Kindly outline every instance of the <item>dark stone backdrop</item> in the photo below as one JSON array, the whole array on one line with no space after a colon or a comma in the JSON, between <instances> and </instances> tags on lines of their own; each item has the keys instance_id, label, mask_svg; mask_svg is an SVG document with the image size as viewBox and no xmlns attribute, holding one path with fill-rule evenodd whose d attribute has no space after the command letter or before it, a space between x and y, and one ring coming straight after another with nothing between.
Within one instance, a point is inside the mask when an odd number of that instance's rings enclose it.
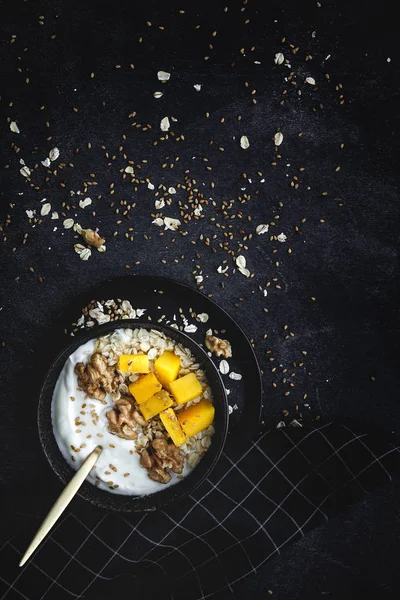
<instances>
[{"instance_id":1,"label":"dark stone backdrop","mask_svg":"<svg viewBox=\"0 0 400 600\"><path fill-rule=\"evenodd\" d=\"M3 2L0 42L2 150L0 164L1 231L1 343L2 397L0 485L6 499L22 486L36 485L38 468L52 478L39 447L34 416L36 397L30 393L34 348L46 328L72 297L103 279L122 274L163 274L195 286L193 271L198 264L204 278L203 289L235 317L253 341L265 376L264 420L273 427L286 409L292 419L309 403L311 418L360 419L367 427L399 432L398 351L398 208L399 58L395 18L386 3L330 1L276 2L115 2L17 2ZM396 586L393 557L398 550L398 503L393 488L365 499L363 505L296 544L255 579L243 583L243 597L265 598L269 587L280 598L341 597L393 597ZM155 191L121 178L128 159L134 161L135 177L168 187L183 183L186 169L204 197L203 219L192 219L180 228L189 235L160 230L152 223ZM84 227L97 227L106 239L107 251L83 263L73 249L74 231L63 231L62 220L72 215ZM39 210L44 197L61 218L30 224L25 210ZM74 164L48 176L40 163L55 145L61 150L58 163ZM217 244L228 241L231 252L245 255L252 279L233 271L232 256ZM93 198L93 205L82 210L69 190L83 190L84 181L98 182L84 195ZM187 204L187 194L179 188L162 215L179 217L178 201ZM168 114L174 135L162 141L158 122ZM22 157L28 166L39 165L27 183L19 172ZM121 199L135 204L128 217L114 214ZM224 219L221 203L236 200L229 214L242 213L242 218ZM245 240L259 223L270 223L269 233ZM158 69L172 72L170 81L161 85L156 76ZM274 65L275 52L282 52L292 66ZM272 138L279 127L285 137L277 152ZM229 267L229 278L215 271L225 259ZM17 121L21 134L11 133L6 119ZM240 135L248 135L250 149L240 149ZM230 241L219 226L232 225ZM271 237L283 232L288 238L284 244ZM316 79L316 87L303 82L310 75ZM270 281L267 297L258 289ZM285 369L296 376L284 383ZM165 92L161 99L152 98L156 89ZM214 238L207 247L199 236Z\"/></svg>"}]
</instances>

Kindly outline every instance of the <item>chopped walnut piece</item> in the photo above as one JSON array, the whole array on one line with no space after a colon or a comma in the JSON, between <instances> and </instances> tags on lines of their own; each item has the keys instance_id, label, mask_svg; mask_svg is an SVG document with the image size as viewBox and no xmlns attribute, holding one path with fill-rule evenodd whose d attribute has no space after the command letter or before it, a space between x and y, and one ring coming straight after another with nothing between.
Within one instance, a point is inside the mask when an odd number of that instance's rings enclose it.
<instances>
[{"instance_id":1,"label":"chopped walnut piece","mask_svg":"<svg viewBox=\"0 0 400 600\"><path fill-rule=\"evenodd\" d=\"M138 435L135 429L137 423L132 413L132 408L130 400L127 398L122 398L115 403L118 410L112 409L108 412L106 414L109 424L109 431L124 439L132 440L137 438Z\"/></svg>"},{"instance_id":2,"label":"chopped walnut piece","mask_svg":"<svg viewBox=\"0 0 400 600\"><path fill-rule=\"evenodd\" d=\"M91 229L82 229L81 234L84 240L89 246L93 246L97 248L101 247L105 242L105 238L102 238L98 233Z\"/></svg>"},{"instance_id":3,"label":"chopped walnut piece","mask_svg":"<svg viewBox=\"0 0 400 600\"><path fill-rule=\"evenodd\" d=\"M153 460L149 453L145 448L141 452L140 464L143 468L147 469L151 469L153 465Z\"/></svg>"},{"instance_id":4,"label":"chopped walnut piece","mask_svg":"<svg viewBox=\"0 0 400 600\"><path fill-rule=\"evenodd\" d=\"M232 353L231 344L227 341L212 335L206 335L205 342L206 347L212 352L213 352L219 357L229 358L232 357Z\"/></svg>"},{"instance_id":5,"label":"chopped walnut piece","mask_svg":"<svg viewBox=\"0 0 400 600\"><path fill-rule=\"evenodd\" d=\"M149 474L150 479L160 483L167 483L171 480L171 476L167 471L160 467L155 467L154 469L150 470L148 476Z\"/></svg>"},{"instance_id":6,"label":"chopped walnut piece","mask_svg":"<svg viewBox=\"0 0 400 600\"><path fill-rule=\"evenodd\" d=\"M143 417L139 412L135 410L133 413L133 418L139 425L144 426L146 425L146 421Z\"/></svg>"},{"instance_id":7,"label":"chopped walnut piece","mask_svg":"<svg viewBox=\"0 0 400 600\"><path fill-rule=\"evenodd\" d=\"M162 467L171 469L174 473L182 473L184 464L184 458L182 454L179 449L173 444L162 438L156 438L152 443L152 447L155 454L155 458L162 460Z\"/></svg>"},{"instance_id":8,"label":"chopped walnut piece","mask_svg":"<svg viewBox=\"0 0 400 600\"><path fill-rule=\"evenodd\" d=\"M91 357L86 366L81 362L77 363L74 370L78 377L78 386L90 397L98 400L105 404L104 400L107 393L113 393L117 391L121 379L115 367L108 366L106 357L96 351Z\"/></svg>"}]
</instances>

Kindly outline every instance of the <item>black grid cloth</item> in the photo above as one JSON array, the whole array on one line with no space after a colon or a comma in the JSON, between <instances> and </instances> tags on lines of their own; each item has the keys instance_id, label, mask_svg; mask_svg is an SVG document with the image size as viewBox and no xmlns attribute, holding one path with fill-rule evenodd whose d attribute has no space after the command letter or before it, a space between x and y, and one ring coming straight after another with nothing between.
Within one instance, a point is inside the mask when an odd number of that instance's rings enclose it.
<instances>
[{"instance_id":1,"label":"black grid cloth","mask_svg":"<svg viewBox=\"0 0 400 600\"><path fill-rule=\"evenodd\" d=\"M288 428L267 432L244 450L236 451L228 446L211 475L192 496L166 510L153 513L123 515L102 513L88 505L84 512L65 514L28 564L20 570L17 565L25 548L37 525L32 523L32 530L18 533L10 539L0 540L0 586L2 599L53 600L69 600L75 598L105 598L128 590L132 596L139 593L148 600L200 600L225 598L240 580L256 571L265 561L280 553L283 547L356 501L366 492L389 481L400 469L400 447L383 438L354 431L347 426L330 423L311 430Z\"/></svg>"}]
</instances>

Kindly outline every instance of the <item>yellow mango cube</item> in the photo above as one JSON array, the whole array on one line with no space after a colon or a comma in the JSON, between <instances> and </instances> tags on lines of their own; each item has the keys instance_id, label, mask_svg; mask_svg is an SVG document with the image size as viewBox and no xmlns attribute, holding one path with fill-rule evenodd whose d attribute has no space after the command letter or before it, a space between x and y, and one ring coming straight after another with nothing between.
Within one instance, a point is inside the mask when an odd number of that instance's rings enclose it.
<instances>
[{"instance_id":1,"label":"yellow mango cube","mask_svg":"<svg viewBox=\"0 0 400 600\"><path fill-rule=\"evenodd\" d=\"M204 399L195 404L178 412L178 419L183 430L188 437L191 437L202 431L208 427L213 423L215 411L213 404L209 401Z\"/></svg>"},{"instance_id":2,"label":"yellow mango cube","mask_svg":"<svg viewBox=\"0 0 400 600\"><path fill-rule=\"evenodd\" d=\"M177 417L173 409L169 408L160 413L160 418L172 441L176 447L186 442L186 436L182 429Z\"/></svg>"},{"instance_id":3,"label":"yellow mango cube","mask_svg":"<svg viewBox=\"0 0 400 600\"><path fill-rule=\"evenodd\" d=\"M137 381L134 382L129 385L129 391L135 399L138 404L145 402L152 396L158 392L162 390L162 385L153 373L149 373L140 377Z\"/></svg>"},{"instance_id":4,"label":"yellow mango cube","mask_svg":"<svg viewBox=\"0 0 400 600\"><path fill-rule=\"evenodd\" d=\"M118 368L121 372L136 373L149 373L150 369L149 364L149 360L147 354L127 354L125 355L120 355L118 362Z\"/></svg>"},{"instance_id":5,"label":"yellow mango cube","mask_svg":"<svg viewBox=\"0 0 400 600\"><path fill-rule=\"evenodd\" d=\"M165 390L161 390L152 396L146 401L139 405L139 408L144 418L148 420L159 414L162 411L172 406L173 404L173 400Z\"/></svg>"},{"instance_id":6,"label":"yellow mango cube","mask_svg":"<svg viewBox=\"0 0 400 600\"><path fill-rule=\"evenodd\" d=\"M169 383L169 388L174 397L177 404L183 404L194 399L202 394L202 388L200 383L194 373L190 373L176 380Z\"/></svg>"},{"instance_id":7,"label":"yellow mango cube","mask_svg":"<svg viewBox=\"0 0 400 600\"><path fill-rule=\"evenodd\" d=\"M165 388L171 381L173 381L178 377L181 361L180 357L173 352L169 351L165 351L154 363L154 369L157 376L159 380Z\"/></svg>"}]
</instances>

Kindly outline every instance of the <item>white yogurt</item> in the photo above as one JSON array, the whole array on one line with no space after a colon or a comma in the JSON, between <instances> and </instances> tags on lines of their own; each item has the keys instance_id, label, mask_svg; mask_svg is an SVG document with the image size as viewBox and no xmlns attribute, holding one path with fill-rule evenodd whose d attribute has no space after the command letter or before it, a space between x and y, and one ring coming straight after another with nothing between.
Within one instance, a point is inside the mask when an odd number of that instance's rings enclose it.
<instances>
[{"instance_id":1,"label":"white yogurt","mask_svg":"<svg viewBox=\"0 0 400 600\"><path fill-rule=\"evenodd\" d=\"M98 444L104 448L87 480L101 489L117 494L134 495L149 495L179 482L178 476L170 471L171 481L165 485L149 479L147 470L140 466L140 458L136 451L134 440L125 440L109 432L106 414L114 404L109 394L105 399L107 405L90 398L85 398L85 393L78 390L77 375L73 372L77 362L86 362L94 351L95 339L81 346L69 357L60 374L54 390L52 402L52 420L54 435L60 450L67 461L74 469L78 469L83 461ZM95 423L91 413L93 409L100 419ZM181 478L189 471L186 464ZM111 488L111 484L107 481L119 486L115 489ZM77 418L82 424L76 425ZM71 446L80 451L74 451Z\"/></svg>"}]
</instances>

